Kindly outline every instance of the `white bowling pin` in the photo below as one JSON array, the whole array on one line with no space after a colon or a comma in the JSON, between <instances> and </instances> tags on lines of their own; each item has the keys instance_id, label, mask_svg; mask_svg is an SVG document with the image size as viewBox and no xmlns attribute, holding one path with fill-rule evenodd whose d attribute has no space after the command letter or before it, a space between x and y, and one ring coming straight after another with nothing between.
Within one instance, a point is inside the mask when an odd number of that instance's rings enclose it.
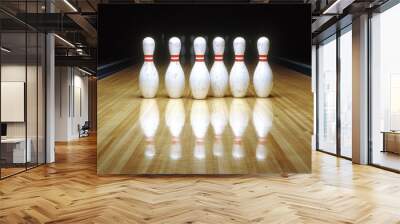
<instances>
[{"instance_id":1,"label":"white bowling pin","mask_svg":"<svg viewBox=\"0 0 400 224\"><path fill-rule=\"evenodd\" d=\"M268 97L272 89L273 85L273 76L272 71L269 64L267 60L270 43L268 38L266 37L260 37L257 42L257 46L259 57L259 61L255 69L253 78L253 82L256 94L259 97Z\"/></svg>"},{"instance_id":2,"label":"white bowling pin","mask_svg":"<svg viewBox=\"0 0 400 224\"><path fill-rule=\"evenodd\" d=\"M213 41L214 61L214 63L210 71L211 87L212 92L214 97L224 97L225 94L228 86L229 75L223 60L224 51L225 43L224 39L220 37L216 37Z\"/></svg>"},{"instance_id":3,"label":"white bowling pin","mask_svg":"<svg viewBox=\"0 0 400 224\"><path fill-rule=\"evenodd\" d=\"M182 99L169 99L169 100L166 107L165 114L165 122L167 127L168 127L172 137L173 141L179 141L179 137L180 135L185 122L185 111Z\"/></svg>"},{"instance_id":4,"label":"white bowling pin","mask_svg":"<svg viewBox=\"0 0 400 224\"><path fill-rule=\"evenodd\" d=\"M159 84L159 79L158 72L154 64L153 60L153 56L155 48L155 43L154 39L150 37L147 37L143 39L144 62L144 63L141 68L139 76L139 86L141 93L144 98L152 98L156 96L158 90Z\"/></svg>"},{"instance_id":5,"label":"white bowling pin","mask_svg":"<svg viewBox=\"0 0 400 224\"><path fill-rule=\"evenodd\" d=\"M210 77L208 69L204 61L204 56L206 49L206 40L202 37L197 37L194 41L195 61L194 65L191 71L189 81L192 94L193 98L198 99L205 99L208 93L210 85Z\"/></svg>"},{"instance_id":6,"label":"white bowling pin","mask_svg":"<svg viewBox=\"0 0 400 224\"><path fill-rule=\"evenodd\" d=\"M250 79L248 70L244 62L245 44L245 39L241 37L237 37L236 39L235 37L233 44L235 56L235 61L230 72L229 82L230 84L230 88L231 92L234 97L245 97L247 93Z\"/></svg>"},{"instance_id":7,"label":"white bowling pin","mask_svg":"<svg viewBox=\"0 0 400 224\"><path fill-rule=\"evenodd\" d=\"M179 58L180 53L181 49L181 43L180 39L176 37L172 37L169 41L170 63L166 71L165 80L165 84L167 92L169 97L174 98L178 98L182 97L184 92L185 86L185 79L184 72L180 63Z\"/></svg>"},{"instance_id":8,"label":"white bowling pin","mask_svg":"<svg viewBox=\"0 0 400 224\"><path fill-rule=\"evenodd\" d=\"M139 116L140 126L146 139L146 141L151 142L154 140L154 137L157 131L159 123L159 111L157 103L158 102L154 99L143 99L141 103Z\"/></svg>"}]
</instances>

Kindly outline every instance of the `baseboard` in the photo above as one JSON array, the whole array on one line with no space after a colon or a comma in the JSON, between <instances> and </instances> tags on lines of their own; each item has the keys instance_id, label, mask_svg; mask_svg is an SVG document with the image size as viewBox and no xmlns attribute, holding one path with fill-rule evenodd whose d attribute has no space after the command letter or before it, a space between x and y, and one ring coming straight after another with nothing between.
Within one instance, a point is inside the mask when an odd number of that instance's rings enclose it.
<instances>
[{"instance_id":1,"label":"baseboard","mask_svg":"<svg viewBox=\"0 0 400 224\"><path fill-rule=\"evenodd\" d=\"M97 78L98 80L106 77L124 69L132 65L133 60L130 58L124 58L124 59L116 61L113 62L105 65L99 66L97 70Z\"/></svg>"},{"instance_id":2,"label":"baseboard","mask_svg":"<svg viewBox=\"0 0 400 224\"><path fill-rule=\"evenodd\" d=\"M285 58L279 57L272 57L271 55L270 60L270 61L296 71L308 76L311 76L312 72L312 70L311 65L305 64L300 62Z\"/></svg>"}]
</instances>

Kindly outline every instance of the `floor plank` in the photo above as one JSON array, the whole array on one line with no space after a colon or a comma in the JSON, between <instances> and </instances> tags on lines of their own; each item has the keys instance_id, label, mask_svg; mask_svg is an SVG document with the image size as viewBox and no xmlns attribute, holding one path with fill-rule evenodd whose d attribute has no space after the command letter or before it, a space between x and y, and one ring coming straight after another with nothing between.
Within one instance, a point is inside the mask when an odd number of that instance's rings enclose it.
<instances>
[{"instance_id":1,"label":"floor plank","mask_svg":"<svg viewBox=\"0 0 400 224\"><path fill-rule=\"evenodd\" d=\"M57 144L56 163L40 167L0 181L0 223L131 223L400 223L400 200L400 179L398 174L368 166L354 165L349 161L318 152L312 152L313 162L312 174L293 174L286 178L276 174L265 175L205 176L188 175L184 176L97 176L96 171L96 136L93 136L65 144Z\"/></svg>"}]
</instances>

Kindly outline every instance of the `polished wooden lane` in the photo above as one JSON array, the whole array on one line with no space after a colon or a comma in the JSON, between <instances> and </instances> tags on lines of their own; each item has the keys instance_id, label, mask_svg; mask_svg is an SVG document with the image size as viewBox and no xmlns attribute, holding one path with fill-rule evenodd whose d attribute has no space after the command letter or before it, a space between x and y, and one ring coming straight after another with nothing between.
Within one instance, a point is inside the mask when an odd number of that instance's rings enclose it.
<instances>
[{"instance_id":1,"label":"polished wooden lane","mask_svg":"<svg viewBox=\"0 0 400 224\"><path fill-rule=\"evenodd\" d=\"M353 165L350 161L317 152L312 152L313 166L311 174L297 174L284 178L276 174L251 176L247 175L235 176L189 176L181 177L149 176L135 177L123 175L102 177L96 174L96 140L94 136L65 144L56 144L56 163L40 167L0 181L0 223L174 223L328 223L383 223L387 224L400 223L400 175L368 166Z\"/></svg>"},{"instance_id":2,"label":"polished wooden lane","mask_svg":"<svg viewBox=\"0 0 400 224\"><path fill-rule=\"evenodd\" d=\"M311 172L311 156L310 143L312 131L312 99L310 78L279 66L273 66L275 77L275 85L271 97L264 99L255 97L252 87L247 97L242 99L229 97L221 98L210 97L206 100L191 100L188 85L183 99L168 99L162 80L158 97L154 99L144 99L140 97L137 77L138 70L134 67L122 71L99 81L98 86L98 174L254 174L277 173L294 173Z\"/></svg>"}]
</instances>

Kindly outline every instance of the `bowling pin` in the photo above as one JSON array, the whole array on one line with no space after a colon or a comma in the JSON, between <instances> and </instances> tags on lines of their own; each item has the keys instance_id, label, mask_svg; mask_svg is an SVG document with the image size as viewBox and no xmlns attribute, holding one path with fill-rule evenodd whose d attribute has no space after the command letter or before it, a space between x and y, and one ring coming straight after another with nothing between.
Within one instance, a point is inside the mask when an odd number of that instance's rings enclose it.
<instances>
[{"instance_id":1,"label":"bowling pin","mask_svg":"<svg viewBox=\"0 0 400 224\"><path fill-rule=\"evenodd\" d=\"M155 48L155 43L154 39L150 37L147 37L143 39L144 62L143 66L141 68L139 76L139 86L141 93L141 95L145 98L154 98L157 93L159 85L159 79L158 72L154 64L153 60L153 56Z\"/></svg>"},{"instance_id":2,"label":"bowling pin","mask_svg":"<svg viewBox=\"0 0 400 224\"><path fill-rule=\"evenodd\" d=\"M225 43L224 39L220 37L216 37L213 41L214 61L214 63L210 71L211 87L212 92L214 97L224 97L225 94L227 89L229 76L228 77L228 72L224 64L223 59Z\"/></svg>"},{"instance_id":3,"label":"bowling pin","mask_svg":"<svg viewBox=\"0 0 400 224\"><path fill-rule=\"evenodd\" d=\"M198 99L205 99L208 93L210 85L210 77L208 69L204 61L204 56L206 49L206 40L202 37L198 37L194 39L195 62L190 74L190 86L193 98Z\"/></svg>"},{"instance_id":4,"label":"bowling pin","mask_svg":"<svg viewBox=\"0 0 400 224\"><path fill-rule=\"evenodd\" d=\"M245 39L241 37L237 37L236 39L235 37L233 44L235 56L235 61L231 69L229 83L230 81L230 88L231 92L234 97L245 97L247 93L250 78L249 77L249 73L247 68L244 62L245 44Z\"/></svg>"},{"instance_id":5,"label":"bowling pin","mask_svg":"<svg viewBox=\"0 0 400 224\"><path fill-rule=\"evenodd\" d=\"M165 84L168 95L171 98L180 98L183 96L185 85L185 79L184 72L180 63L179 58L180 53L181 49L181 43L180 39L176 37L172 37L169 41L170 62L168 67L166 71L165 80Z\"/></svg>"},{"instance_id":6,"label":"bowling pin","mask_svg":"<svg viewBox=\"0 0 400 224\"><path fill-rule=\"evenodd\" d=\"M272 71L268 62L267 59L270 43L268 38L266 37L260 37L257 42L257 46L259 57L259 61L254 72L253 81L254 86L256 94L259 97L268 97L272 89L273 85L273 76Z\"/></svg>"}]
</instances>

